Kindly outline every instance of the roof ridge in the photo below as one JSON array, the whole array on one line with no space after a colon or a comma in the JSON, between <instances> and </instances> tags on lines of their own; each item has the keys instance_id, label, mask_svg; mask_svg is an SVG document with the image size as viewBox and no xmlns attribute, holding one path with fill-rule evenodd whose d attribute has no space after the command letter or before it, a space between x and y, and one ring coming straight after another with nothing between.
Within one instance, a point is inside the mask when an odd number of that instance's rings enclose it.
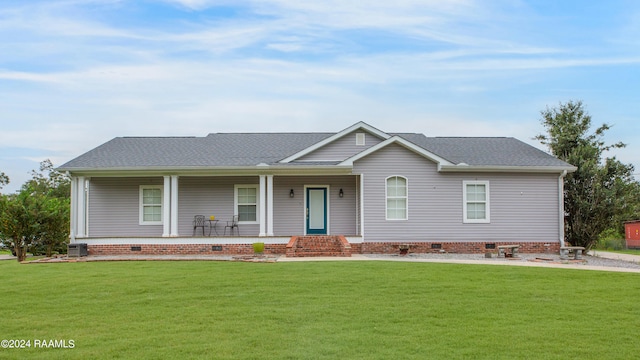
<instances>
[{"instance_id":1,"label":"roof ridge","mask_svg":"<svg viewBox=\"0 0 640 360\"><path fill-rule=\"evenodd\" d=\"M116 137L117 140L117 138L128 139L172 139L170 138L180 139L189 138L189 139L193 138L197 138L197 136L122 136L120 137Z\"/></svg>"},{"instance_id":2,"label":"roof ridge","mask_svg":"<svg viewBox=\"0 0 640 360\"><path fill-rule=\"evenodd\" d=\"M504 136L436 136L434 137L428 137L426 138L435 139L515 139L514 137Z\"/></svg>"},{"instance_id":3,"label":"roof ridge","mask_svg":"<svg viewBox=\"0 0 640 360\"><path fill-rule=\"evenodd\" d=\"M302 135L300 134L313 135L317 134L320 135L335 134L335 132L218 132L216 133L208 133L207 136L218 135Z\"/></svg>"}]
</instances>

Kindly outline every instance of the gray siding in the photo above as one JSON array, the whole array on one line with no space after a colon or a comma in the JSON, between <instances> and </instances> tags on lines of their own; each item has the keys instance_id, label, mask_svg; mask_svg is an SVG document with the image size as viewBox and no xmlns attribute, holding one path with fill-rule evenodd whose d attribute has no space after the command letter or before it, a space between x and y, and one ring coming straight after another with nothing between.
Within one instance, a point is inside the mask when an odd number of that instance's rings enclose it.
<instances>
[{"instance_id":1,"label":"gray siding","mask_svg":"<svg viewBox=\"0 0 640 360\"><path fill-rule=\"evenodd\" d=\"M443 174L437 172L436 164L398 145L391 145L358 161L354 166L354 173L364 173L365 241L540 241L557 242L559 237L558 222L558 175L550 174ZM491 224L463 224L463 180L488 180L490 184L490 198ZM389 221L385 219L385 179L393 174L408 178L408 221Z\"/></svg>"},{"instance_id":2,"label":"gray siding","mask_svg":"<svg viewBox=\"0 0 640 360\"><path fill-rule=\"evenodd\" d=\"M181 236L189 236L193 234L192 222L195 215L203 215L207 217L213 215L219 220L217 227L219 235L223 235L227 222L232 220L234 212L234 185L259 184L259 179L256 175L252 177L180 177L179 181L178 212L178 231ZM255 224L241 224L239 227L241 236L255 236L259 235L259 225ZM202 234L198 231L198 235Z\"/></svg>"},{"instance_id":3,"label":"gray siding","mask_svg":"<svg viewBox=\"0 0 640 360\"><path fill-rule=\"evenodd\" d=\"M89 236L93 237L142 236L161 236L163 231L163 225L139 225L139 185L163 185L163 180L160 176L151 178L91 178L89 188L88 199L89 215L88 219L89 229Z\"/></svg>"},{"instance_id":4,"label":"gray siding","mask_svg":"<svg viewBox=\"0 0 640 360\"><path fill-rule=\"evenodd\" d=\"M305 233L305 198L304 189L305 185L329 185L329 230L331 234L342 235L357 235L356 210L356 176L330 176L320 177L298 176L288 176L286 177L275 177L274 182L274 235L278 236L301 235ZM338 194L342 187L345 196L340 198ZM294 198L289 198L290 189L294 190Z\"/></svg>"},{"instance_id":5,"label":"gray siding","mask_svg":"<svg viewBox=\"0 0 640 360\"><path fill-rule=\"evenodd\" d=\"M374 146L383 141L383 140L367 132L360 130L348 134L341 138L301 158L302 161L342 161L371 147ZM365 145L356 145L356 133L365 133Z\"/></svg>"}]
</instances>

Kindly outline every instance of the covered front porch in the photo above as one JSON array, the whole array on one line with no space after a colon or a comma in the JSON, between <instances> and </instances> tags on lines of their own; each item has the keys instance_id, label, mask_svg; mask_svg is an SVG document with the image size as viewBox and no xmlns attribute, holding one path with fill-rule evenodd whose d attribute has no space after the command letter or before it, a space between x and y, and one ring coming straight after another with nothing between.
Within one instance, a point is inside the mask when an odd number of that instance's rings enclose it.
<instances>
[{"instance_id":1,"label":"covered front porch","mask_svg":"<svg viewBox=\"0 0 640 360\"><path fill-rule=\"evenodd\" d=\"M340 174L275 175L271 174L259 175L237 173L216 175L206 174L165 175L159 176L77 176L72 178L72 205L71 236L72 242L83 242L104 245L108 242L116 245L124 239L133 239L135 244L147 242L177 245L184 243L196 243L212 245L219 243L231 245L236 242L246 244L269 239L261 242L276 244L286 243L291 236L316 234L362 236L362 211L361 176ZM194 228L194 218L200 214L207 220L215 216L215 222L207 221L206 229ZM238 219L237 228L225 228L234 218Z\"/></svg>"}]
</instances>

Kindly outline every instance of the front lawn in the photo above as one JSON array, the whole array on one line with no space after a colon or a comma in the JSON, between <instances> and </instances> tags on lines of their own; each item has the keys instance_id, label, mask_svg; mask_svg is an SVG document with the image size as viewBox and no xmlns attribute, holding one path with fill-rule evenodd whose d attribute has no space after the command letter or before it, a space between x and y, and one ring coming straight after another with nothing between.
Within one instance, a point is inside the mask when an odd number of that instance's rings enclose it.
<instances>
[{"instance_id":1,"label":"front lawn","mask_svg":"<svg viewBox=\"0 0 640 360\"><path fill-rule=\"evenodd\" d=\"M103 263L19 264L14 261L2 261L0 266L5 284L0 297L4 312L0 330L0 338L30 340L32 347L23 349L0 349L0 358L88 359L93 358L154 359L461 359L627 359L637 357L640 347L637 337L640 332L640 274L613 273L559 269L417 263L373 262L240 263L236 262L115 262ZM73 348L33 348L36 340L73 340Z\"/></svg>"}]
</instances>

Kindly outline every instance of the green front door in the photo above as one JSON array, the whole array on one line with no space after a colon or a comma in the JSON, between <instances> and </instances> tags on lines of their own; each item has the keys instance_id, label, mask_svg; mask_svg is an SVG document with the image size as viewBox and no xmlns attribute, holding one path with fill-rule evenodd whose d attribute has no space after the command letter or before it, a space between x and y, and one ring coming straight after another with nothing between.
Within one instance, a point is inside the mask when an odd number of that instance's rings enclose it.
<instances>
[{"instance_id":1,"label":"green front door","mask_svg":"<svg viewBox=\"0 0 640 360\"><path fill-rule=\"evenodd\" d=\"M327 234L327 188L307 188L306 193L307 200L306 219L306 230L307 234Z\"/></svg>"}]
</instances>

